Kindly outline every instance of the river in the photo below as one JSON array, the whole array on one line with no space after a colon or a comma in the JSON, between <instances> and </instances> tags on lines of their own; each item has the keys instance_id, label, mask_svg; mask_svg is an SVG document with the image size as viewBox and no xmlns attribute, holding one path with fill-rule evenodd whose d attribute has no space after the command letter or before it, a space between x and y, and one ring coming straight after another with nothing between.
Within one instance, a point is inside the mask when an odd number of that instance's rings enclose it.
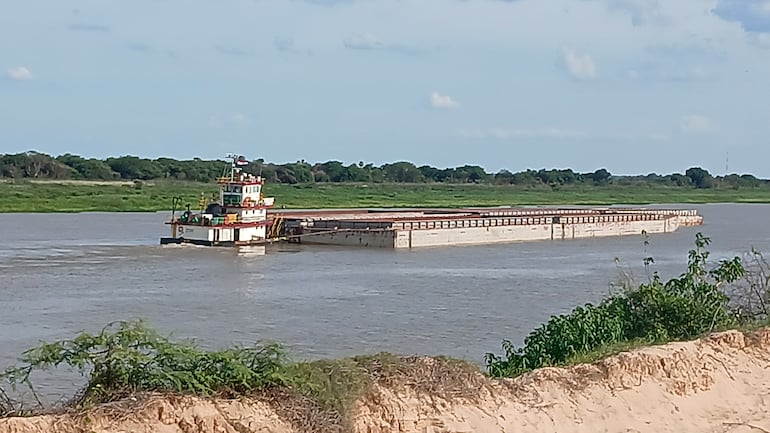
<instances>
[{"instance_id":1,"label":"river","mask_svg":"<svg viewBox=\"0 0 770 433\"><path fill-rule=\"evenodd\" d=\"M762 251L770 249L767 222L770 218L770 205L716 204L692 206L664 206L695 208L706 218L703 227L683 228L673 234L653 235L645 248L641 236L423 249L404 251L282 244L251 252L215 248L159 245L167 213L0 214L0 369L14 362L22 351L41 342L72 337L82 330L95 332L114 320L142 318L165 334L195 338L202 346L213 348L261 340L282 342L298 360L388 351L406 354L445 354L482 364L485 352L499 352L502 338L519 342L533 328L553 314L566 312L577 305L602 299L620 274L615 257L641 281L645 278L642 258L654 256L656 269L665 277L681 274L698 230L710 237L713 260L743 253L753 246ZM45 380L49 395L70 392L74 382L55 375Z\"/></svg>"}]
</instances>

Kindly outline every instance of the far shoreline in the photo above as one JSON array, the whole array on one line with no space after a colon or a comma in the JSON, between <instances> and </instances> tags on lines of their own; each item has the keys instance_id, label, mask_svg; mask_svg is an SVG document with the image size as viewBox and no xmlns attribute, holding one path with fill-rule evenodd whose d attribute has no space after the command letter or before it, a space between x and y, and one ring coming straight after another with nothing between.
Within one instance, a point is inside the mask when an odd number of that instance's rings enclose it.
<instances>
[{"instance_id":1,"label":"far shoreline","mask_svg":"<svg viewBox=\"0 0 770 433\"><path fill-rule=\"evenodd\" d=\"M276 184L268 182L265 187L265 195L276 197L276 209L333 209L392 208L430 208L562 206L624 206L676 205L687 206L707 204L770 204L770 189L761 187L749 188L706 188L616 184L587 186L583 185L539 186L433 183L330 183ZM180 197L194 209L200 208L201 195L208 203L216 199L217 185L213 183L203 183L157 180L153 181L88 181L26 180L21 182L0 181L0 193L5 199L0 213L71 213L94 212L126 213L143 212L170 212L173 197Z\"/></svg>"}]
</instances>

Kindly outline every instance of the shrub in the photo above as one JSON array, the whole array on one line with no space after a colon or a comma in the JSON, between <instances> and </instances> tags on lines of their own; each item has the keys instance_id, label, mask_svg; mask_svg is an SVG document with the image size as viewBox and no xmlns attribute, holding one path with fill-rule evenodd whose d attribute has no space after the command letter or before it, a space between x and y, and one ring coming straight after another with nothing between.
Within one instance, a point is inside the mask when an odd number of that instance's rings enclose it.
<instances>
[{"instance_id":1,"label":"shrub","mask_svg":"<svg viewBox=\"0 0 770 433\"><path fill-rule=\"evenodd\" d=\"M21 384L26 385L34 392L29 376L33 370L46 370L63 364L77 369L83 375L89 374L89 379L81 398L81 403L96 403L117 399L136 391L160 391L198 394L202 395L223 394L240 394L284 382L284 353L279 345L255 345L251 347L240 347L219 351L202 351L190 342L171 342L146 326L142 321L130 322L121 321L110 324L95 335L84 332L73 339L44 344L23 353L22 365L8 368L0 377L8 381L14 389Z\"/></svg>"},{"instance_id":2,"label":"shrub","mask_svg":"<svg viewBox=\"0 0 770 433\"><path fill-rule=\"evenodd\" d=\"M516 348L508 339L503 342L504 357L490 353L486 354L486 364L489 375L500 377L512 377L533 369L548 366L560 365L579 355L583 355L604 347L632 341L658 342L693 338L717 328L732 326L737 323L737 317L728 307L728 298L723 289L726 284L732 283L743 276L745 271L739 257L729 260L722 260L716 268L707 271L707 260L710 253L704 249L711 240L698 232L695 243L696 247L690 251L687 269L685 273L664 283L656 272L648 283L607 298L596 306L589 304L574 309L570 314L553 317L526 337L523 346ZM645 266L652 262L652 258L645 258Z\"/></svg>"}]
</instances>

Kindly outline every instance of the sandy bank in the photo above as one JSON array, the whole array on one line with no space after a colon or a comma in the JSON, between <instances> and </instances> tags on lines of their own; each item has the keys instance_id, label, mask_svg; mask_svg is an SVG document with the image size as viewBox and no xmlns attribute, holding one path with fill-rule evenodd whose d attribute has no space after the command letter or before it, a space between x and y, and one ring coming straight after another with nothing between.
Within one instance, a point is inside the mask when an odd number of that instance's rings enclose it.
<instances>
[{"instance_id":1,"label":"sandy bank","mask_svg":"<svg viewBox=\"0 0 770 433\"><path fill-rule=\"evenodd\" d=\"M716 334L701 340L642 349L618 355L597 363L566 368L546 368L512 380L494 381L479 376L471 378L473 392L439 395L426 393L425 387L379 385L358 403L353 418L355 431L360 433L563 432L770 432L770 330L765 330L748 337L734 331ZM148 432L175 433L219 432L234 433L258 432L267 433L306 432L283 418L267 403L251 400L205 400L189 397L166 398L158 396L141 403L121 402L119 408L106 406L80 416L64 415L0 419L0 433ZM419 361L430 365L432 359Z\"/></svg>"}]
</instances>

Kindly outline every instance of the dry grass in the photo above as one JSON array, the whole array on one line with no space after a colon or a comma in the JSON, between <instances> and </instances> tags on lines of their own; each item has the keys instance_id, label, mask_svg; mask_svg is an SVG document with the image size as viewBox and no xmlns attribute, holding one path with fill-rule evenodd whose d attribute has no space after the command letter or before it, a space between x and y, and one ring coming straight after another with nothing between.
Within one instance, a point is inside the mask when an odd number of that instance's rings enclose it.
<instances>
[{"instance_id":1,"label":"dry grass","mask_svg":"<svg viewBox=\"0 0 770 433\"><path fill-rule=\"evenodd\" d=\"M324 406L310 396L303 395L295 390L286 388L262 391L254 396L264 402L269 404L278 416L289 423L298 431L310 433L343 433L349 430L350 426L348 419L339 410Z\"/></svg>"},{"instance_id":2,"label":"dry grass","mask_svg":"<svg viewBox=\"0 0 770 433\"><path fill-rule=\"evenodd\" d=\"M433 396L450 402L459 399L475 399L479 394L479 390L489 383L488 379L479 371L477 367L467 362L447 357L403 356L398 356L387 354L354 358L365 370L374 383L392 390L397 390L408 388L418 393Z\"/></svg>"},{"instance_id":3,"label":"dry grass","mask_svg":"<svg viewBox=\"0 0 770 433\"><path fill-rule=\"evenodd\" d=\"M406 389L438 399L450 402L460 399L471 401L478 398L481 387L488 386L489 382L477 367L466 362L445 357L435 357L399 356L386 353L337 360L326 360L295 364L290 371L295 385L289 388L271 390L257 396L262 400L269 402L278 415L292 424L300 432L347 432L352 430L352 416L357 404L376 405L381 403L380 386L395 392Z\"/></svg>"}]
</instances>

